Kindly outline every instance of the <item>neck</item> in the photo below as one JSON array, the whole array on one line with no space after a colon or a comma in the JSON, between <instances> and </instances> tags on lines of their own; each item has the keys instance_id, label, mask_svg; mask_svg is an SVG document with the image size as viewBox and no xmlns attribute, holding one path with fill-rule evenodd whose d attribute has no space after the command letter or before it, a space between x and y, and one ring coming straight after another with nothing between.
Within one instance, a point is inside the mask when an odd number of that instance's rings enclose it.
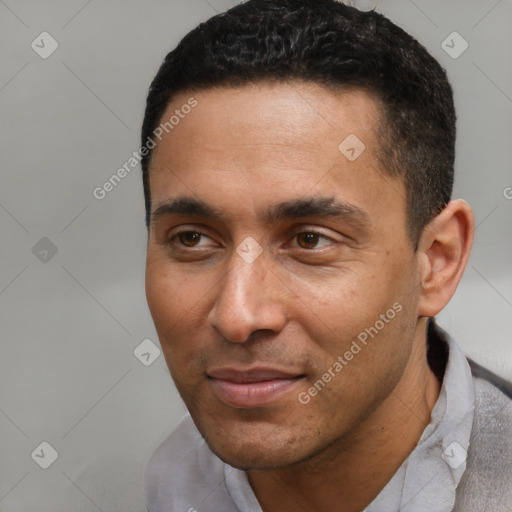
<instances>
[{"instance_id":1,"label":"neck","mask_svg":"<svg viewBox=\"0 0 512 512\"><path fill-rule=\"evenodd\" d=\"M395 389L371 416L367 418L355 428L315 457L284 468L268 470L252 470L248 472L249 481L264 512L295 512L317 510L344 512L359 512L371 503L392 477L415 447L423 431L430 421L431 412L439 395L441 384L428 366L426 356L426 320L421 318L410 362Z\"/></svg>"}]
</instances>

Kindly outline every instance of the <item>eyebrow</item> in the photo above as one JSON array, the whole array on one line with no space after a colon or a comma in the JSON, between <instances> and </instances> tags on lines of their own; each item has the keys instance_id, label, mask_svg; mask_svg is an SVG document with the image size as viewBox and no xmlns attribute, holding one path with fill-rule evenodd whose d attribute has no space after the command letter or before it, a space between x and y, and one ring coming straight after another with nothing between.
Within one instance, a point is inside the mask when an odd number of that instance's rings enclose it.
<instances>
[{"instance_id":1,"label":"eyebrow","mask_svg":"<svg viewBox=\"0 0 512 512\"><path fill-rule=\"evenodd\" d=\"M368 214L361 208L332 197L314 197L291 200L272 205L260 215L264 222L272 223L288 219L296 219L310 217L320 217L349 222L360 228L366 228L370 222ZM151 218L153 223L163 216L178 215L186 215L221 219L225 216L222 211L199 199L184 196L165 201L159 204L152 214Z\"/></svg>"}]
</instances>

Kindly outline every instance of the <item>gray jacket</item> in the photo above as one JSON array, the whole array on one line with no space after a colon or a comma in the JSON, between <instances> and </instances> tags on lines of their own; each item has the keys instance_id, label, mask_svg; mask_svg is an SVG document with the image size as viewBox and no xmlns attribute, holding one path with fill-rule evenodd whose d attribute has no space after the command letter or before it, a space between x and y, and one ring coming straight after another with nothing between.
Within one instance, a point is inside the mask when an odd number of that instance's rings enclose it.
<instances>
[{"instance_id":1,"label":"gray jacket","mask_svg":"<svg viewBox=\"0 0 512 512\"><path fill-rule=\"evenodd\" d=\"M466 470L457 489L454 512L512 512L512 385L469 359L475 387L475 411L468 455Z\"/></svg>"}]
</instances>

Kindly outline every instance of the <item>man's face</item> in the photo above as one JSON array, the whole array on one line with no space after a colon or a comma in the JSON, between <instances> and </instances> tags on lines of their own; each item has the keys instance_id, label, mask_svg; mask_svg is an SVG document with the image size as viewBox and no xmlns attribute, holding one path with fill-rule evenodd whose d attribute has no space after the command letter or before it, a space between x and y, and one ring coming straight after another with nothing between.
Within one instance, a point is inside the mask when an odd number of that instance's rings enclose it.
<instances>
[{"instance_id":1,"label":"man's face","mask_svg":"<svg viewBox=\"0 0 512 512\"><path fill-rule=\"evenodd\" d=\"M336 93L317 85L295 82L275 85L266 84L195 92L197 106L164 136L155 149L150 171L153 221L150 227L146 274L147 299L169 369L192 418L213 451L231 465L245 469L279 467L303 460L348 437L388 399L409 363L418 315L418 265L406 229L406 195L403 183L386 175L378 162L375 131L379 117L377 101L363 91ZM174 98L161 121L166 121L192 96L184 94Z\"/></svg>"}]
</instances>

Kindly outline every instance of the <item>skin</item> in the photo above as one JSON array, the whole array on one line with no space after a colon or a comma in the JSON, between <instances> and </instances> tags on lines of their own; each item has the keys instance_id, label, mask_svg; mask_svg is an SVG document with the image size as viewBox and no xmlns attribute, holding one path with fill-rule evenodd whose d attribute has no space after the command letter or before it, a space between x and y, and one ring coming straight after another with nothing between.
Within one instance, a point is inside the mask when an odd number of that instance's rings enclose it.
<instances>
[{"instance_id":1,"label":"skin","mask_svg":"<svg viewBox=\"0 0 512 512\"><path fill-rule=\"evenodd\" d=\"M233 466L246 470L252 487L264 511L360 511L376 497L415 446L428 422L441 386L426 361L426 320L440 311L454 293L468 258L475 226L471 210L464 201L452 201L425 229L416 253L407 232L406 192L402 180L389 178L375 156L378 142L373 129L379 118L379 104L365 91L351 90L336 93L319 85L294 82L194 91L198 106L158 143L151 160L150 179L153 212L178 197L200 199L218 211L219 216L162 213L152 218L147 248L146 297L170 372L193 420L214 453ZM236 407L220 398L209 375L213 369L230 366L238 368L271 367L299 376L290 389L269 404L252 407ZM361 217L330 218L323 215L267 220L262 213L276 203L319 197L335 198L363 211ZM353 340L397 303L403 307L306 405L297 400L300 392L307 392L350 347ZM349 161L337 147L350 134L356 134L367 148L355 161ZM235 251L249 235L262 247L262 253L250 264ZM192 93L175 96L162 120L186 102Z\"/></svg>"}]
</instances>

